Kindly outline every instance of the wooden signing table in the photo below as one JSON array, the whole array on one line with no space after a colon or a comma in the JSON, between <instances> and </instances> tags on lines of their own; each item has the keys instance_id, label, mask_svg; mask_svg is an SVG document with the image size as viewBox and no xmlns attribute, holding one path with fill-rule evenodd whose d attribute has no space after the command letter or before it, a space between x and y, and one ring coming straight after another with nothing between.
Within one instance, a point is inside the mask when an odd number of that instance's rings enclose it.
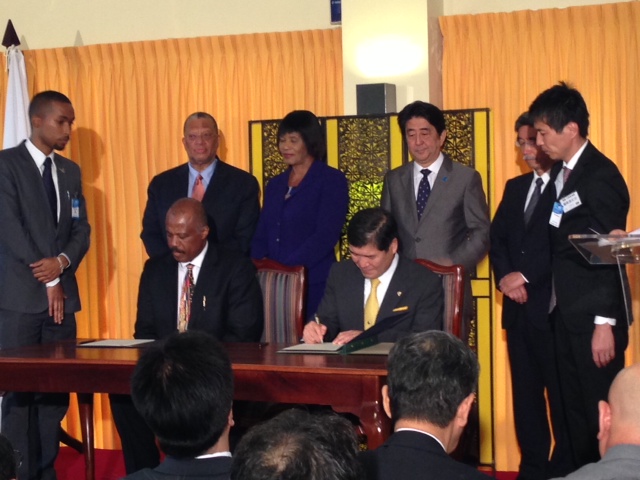
<instances>
[{"instance_id":1,"label":"wooden signing table","mask_svg":"<svg viewBox=\"0 0 640 480\"><path fill-rule=\"evenodd\" d=\"M277 354L282 345L226 344L234 373L234 399L241 400L329 405L339 412L349 412L359 417L368 439L369 448L377 448L390 433L390 422L382 408L380 390L386 379L386 356ZM130 392L130 376L144 346L139 348L96 348L78 347L76 341L62 342L14 349L0 350L0 391L56 392L72 392L78 395L87 480L95 480L93 416L93 393L115 393L126 394Z\"/></svg>"}]
</instances>

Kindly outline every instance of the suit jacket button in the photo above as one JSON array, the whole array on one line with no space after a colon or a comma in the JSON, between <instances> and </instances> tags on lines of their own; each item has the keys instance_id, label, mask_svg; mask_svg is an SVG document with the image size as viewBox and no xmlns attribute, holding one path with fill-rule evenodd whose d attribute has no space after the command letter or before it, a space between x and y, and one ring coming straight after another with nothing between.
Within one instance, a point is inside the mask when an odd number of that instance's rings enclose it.
<instances>
[{"instance_id":1,"label":"suit jacket button","mask_svg":"<svg viewBox=\"0 0 640 480\"><path fill-rule=\"evenodd\" d=\"M420 237L416 237L415 240L416 243L418 243L422 240L421 239Z\"/></svg>"}]
</instances>

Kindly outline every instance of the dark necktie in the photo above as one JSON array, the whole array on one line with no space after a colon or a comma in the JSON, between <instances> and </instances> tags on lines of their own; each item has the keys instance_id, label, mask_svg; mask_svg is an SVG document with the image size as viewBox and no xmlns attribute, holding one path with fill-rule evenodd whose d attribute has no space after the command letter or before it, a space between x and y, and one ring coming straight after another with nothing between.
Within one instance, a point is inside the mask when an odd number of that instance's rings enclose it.
<instances>
[{"instance_id":1,"label":"dark necktie","mask_svg":"<svg viewBox=\"0 0 640 480\"><path fill-rule=\"evenodd\" d=\"M57 196L52 174L52 160L48 156L45 160L44 165L42 176L43 183L48 200L54 223L54 225L57 225Z\"/></svg>"},{"instance_id":2,"label":"dark necktie","mask_svg":"<svg viewBox=\"0 0 640 480\"><path fill-rule=\"evenodd\" d=\"M565 166L563 166L563 188L565 184L566 185L567 182L572 170L569 168Z\"/></svg>"},{"instance_id":3,"label":"dark necktie","mask_svg":"<svg viewBox=\"0 0 640 480\"><path fill-rule=\"evenodd\" d=\"M542 193L542 187L544 183L541 178L537 178L535 187L533 191L532 195L526 208L524 214L524 220L526 226L529 222L537 204Z\"/></svg>"},{"instance_id":4,"label":"dark necktie","mask_svg":"<svg viewBox=\"0 0 640 480\"><path fill-rule=\"evenodd\" d=\"M428 175L431 173L429 169L422 169L420 172L422 173L423 177L419 183L417 196L416 203L418 218L420 220L426 206L427 201L429 197L431 189L428 179Z\"/></svg>"}]
</instances>

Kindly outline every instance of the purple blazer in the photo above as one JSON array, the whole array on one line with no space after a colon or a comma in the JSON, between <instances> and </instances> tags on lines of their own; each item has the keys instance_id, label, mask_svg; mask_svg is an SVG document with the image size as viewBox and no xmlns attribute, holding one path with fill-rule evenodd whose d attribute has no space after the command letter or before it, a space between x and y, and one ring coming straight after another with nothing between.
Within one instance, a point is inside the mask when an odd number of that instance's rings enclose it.
<instances>
[{"instance_id":1,"label":"purple blazer","mask_svg":"<svg viewBox=\"0 0 640 480\"><path fill-rule=\"evenodd\" d=\"M306 302L307 318L315 313L323 294L330 267L336 261L334 249L340 237L345 220L349 201L347 180L343 173L319 161L315 161L299 185L292 193L289 199L285 200L285 196L288 190L289 169L269 181L265 190L263 207L252 243L251 256L257 259L268 258L287 265L303 265L307 268L308 290Z\"/></svg>"}]
</instances>

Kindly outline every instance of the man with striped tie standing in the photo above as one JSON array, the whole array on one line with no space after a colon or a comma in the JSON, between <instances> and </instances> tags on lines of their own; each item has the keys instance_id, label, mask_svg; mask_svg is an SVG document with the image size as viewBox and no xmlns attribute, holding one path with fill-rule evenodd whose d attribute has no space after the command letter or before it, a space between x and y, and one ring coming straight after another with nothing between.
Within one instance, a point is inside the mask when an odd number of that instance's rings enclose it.
<instances>
[{"instance_id":1,"label":"man with striped tie standing","mask_svg":"<svg viewBox=\"0 0 640 480\"><path fill-rule=\"evenodd\" d=\"M491 226L491 247L489 253L498 288L503 293L502 326L506 331L508 352L511 371L514 418L521 458L518 478L522 480L543 480L552 476L564 476L573 469L570 455L555 359L555 350L549 312L551 293L551 264L548 227L549 211L554 200L553 189L550 185L550 172L553 162L536 144L536 132L526 112L518 118L515 125L517 136L516 144L526 165L533 171L509 180ZM545 390L549 401L553 432L549 428ZM550 459L552 437L555 443L553 454Z\"/></svg>"}]
</instances>

